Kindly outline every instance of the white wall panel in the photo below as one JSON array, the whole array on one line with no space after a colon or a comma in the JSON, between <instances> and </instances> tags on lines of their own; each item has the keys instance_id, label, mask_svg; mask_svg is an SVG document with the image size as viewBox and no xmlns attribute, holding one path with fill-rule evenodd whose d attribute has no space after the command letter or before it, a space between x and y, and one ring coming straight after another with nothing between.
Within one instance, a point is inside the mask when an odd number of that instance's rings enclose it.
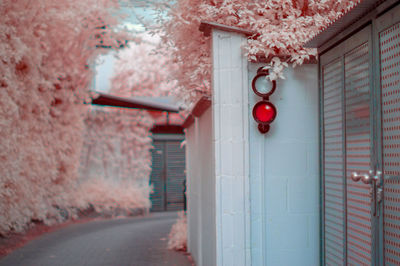
<instances>
[{"instance_id":1,"label":"white wall panel","mask_svg":"<svg viewBox=\"0 0 400 266\"><path fill-rule=\"evenodd\" d=\"M200 118L196 118L196 121L186 130L187 148L187 158L188 212L188 248L193 258L198 266L204 265L211 266L216 265L216 227L215 208L216 204L215 199L215 180L214 159L212 135L212 113L210 107Z\"/></svg>"},{"instance_id":2,"label":"white wall panel","mask_svg":"<svg viewBox=\"0 0 400 266\"><path fill-rule=\"evenodd\" d=\"M198 198L197 198L195 190L196 188L195 184L196 180L195 181L196 174L193 168L193 165L196 160L197 155L196 150L196 143L195 124L193 124L185 130L186 144L186 165L187 205L187 221L188 231L187 238L188 250L192 255L192 256L196 261L199 255L197 248L197 241L198 237L197 226L197 202Z\"/></svg>"},{"instance_id":3,"label":"white wall panel","mask_svg":"<svg viewBox=\"0 0 400 266\"><path fill-rule=\"evenodd\" d=\"M277 116L268 133L264 134L259 133L256 122L251 118L249 127L250 133L250 175L251 197L251 231L252 265L319 265L319 190L318 167L318 98L317 65L305 65L294 69L290 68L285 71L286 80L277 82L277 89L270 99L277 108ZM255 103L262 99L254 94L251 89L251 81L261 64L251 64L249 68L248 90L250 96L249 115Z\"/></svg>"},{"instance_id":4,"label":"white wall panel","mask_svg":"<svg viewBox=\"0 0 400 266\"><path fill-rule=\"evenodd\" d=\"M200 157L199 162L201 166L200 174L201 173L200 179L202 192L201 195L201 237L202 241L201 245L202 257L202 265L206 266L210 265L211 266L216 265L216 237L215 194L215 180L214 161L212 135L212 129L211 125L212 119L212 112L210 107L198 120L198 124L200 129L198 147L198 153Z\"/></svg>"}]
</instances>

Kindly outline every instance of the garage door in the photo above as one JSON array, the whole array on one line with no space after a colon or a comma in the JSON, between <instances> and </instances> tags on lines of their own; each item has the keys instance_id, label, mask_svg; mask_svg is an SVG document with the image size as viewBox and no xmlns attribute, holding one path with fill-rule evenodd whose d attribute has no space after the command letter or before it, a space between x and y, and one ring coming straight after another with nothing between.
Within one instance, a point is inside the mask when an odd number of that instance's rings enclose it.
<instances>
[{"instance_id":1,"label":"garage door","mask_svg":"<svg viewBox=\"0 0 400 266\"><path fill-rule=\"evenodd\" d=\"M153 143L154 148L152 151L152 171L150 179L150 182L153 187L153 192L151 195L152 206L151 211L166 211L183 210L184 204L184 197L185 165L185 148L181 146L181 140L171 140L165 139L159 140L155 139Z\"/></svg>"}]
</instances>

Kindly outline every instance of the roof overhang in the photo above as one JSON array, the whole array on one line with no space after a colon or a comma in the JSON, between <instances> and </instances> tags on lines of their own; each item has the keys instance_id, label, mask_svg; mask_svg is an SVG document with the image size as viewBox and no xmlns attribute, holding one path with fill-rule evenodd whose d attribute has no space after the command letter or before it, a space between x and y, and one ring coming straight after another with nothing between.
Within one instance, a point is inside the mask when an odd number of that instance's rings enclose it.
<instances>
[{"instance_id":1,"label":"roof overhang","mask_svg":"<svg viewBox=\"0 0 400 266\"><path fill-rule=\"evenodd\" d=\"M322 30L310 40L304 44L304 47L309 48L319 48L334 39L342 39L356 29L363 26L374 18L378 16L395 4L398 3L398 0L362 0L361 2L341 17ZM360 27L354 27L356 23Z\"/></svg>"},{"instance_id":2,"label":"roof overhang","mask_svg":"<svg viewBox=\"0 0 400 266\"><path fill-rule=\"evenodd\" d=\"M103 93L97 92L96 91L97 97L93 98L91 104L96 105L108 106L128 108L138 109L142 109L156 111L162 111L178 113L181 109L177 106L172 105L158 102L147 99L129 98L120 97Z\"/></svg>"},{"instance_id":3,"label":"roof overhang","mask_svg":"<svg viewBox=\"0 0 400 266\"><path fill-rule=\"evenodd\" d=\"M195 117L201 117L206 110L211 106L211 101L209 97L205 96L201 97L203 98L200 98L192 109L191 113L188 115L183 124L183 127L186 128L190 127L193 123L195 121Z\"/></svg>"},{"instance_id":4,"label":"roof overhang","mask_svg":"<svg viewBox=\"0 0 400 266\"><path fill-rule=\"evenodd\" d=\"M202 21L200 25L199 30L205 34L203 35L207 37L211 35L211 31L212 29L216 29L224 31L237 33L242 34L249 37L251 36L255 36L256 34L255 32L248 30L232 26L229 26L217 23L205 21Z\"/></svg>"}]
</instances>

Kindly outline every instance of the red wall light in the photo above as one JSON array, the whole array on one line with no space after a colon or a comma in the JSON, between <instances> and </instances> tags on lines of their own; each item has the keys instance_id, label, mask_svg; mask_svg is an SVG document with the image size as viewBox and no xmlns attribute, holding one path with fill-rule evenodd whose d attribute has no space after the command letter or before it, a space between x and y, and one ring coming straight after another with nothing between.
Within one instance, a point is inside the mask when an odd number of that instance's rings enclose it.
<instances>
[{"instance_id":1,"label":"red wall light","mask_svg":"<svg viewBox=\"0 0 400 266\"><path fill-rule=\"evenodd\" d=\"M276 107L269 101L269 96L275 92L276 86L276 81L269 82L267 79L268 71L262 68L258 68L257 75L253 78L252 83L252 88L254 93L258 96L262 97L264 99L255 104L252 111L254 120L258 123L258 128L260 132L264 134L269 131L270 127L269 123L273 122L276 117L277 113Z\"/></svg>"}]
</instances>

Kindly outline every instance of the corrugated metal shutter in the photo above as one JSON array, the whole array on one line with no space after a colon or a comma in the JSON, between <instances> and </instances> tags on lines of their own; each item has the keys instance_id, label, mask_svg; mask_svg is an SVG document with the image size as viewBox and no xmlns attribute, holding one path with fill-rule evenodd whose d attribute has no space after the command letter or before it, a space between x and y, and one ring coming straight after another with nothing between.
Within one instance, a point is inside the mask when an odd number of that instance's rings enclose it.
<instances>
[{"instance_id":1,"label":"corrugated metal shutter","mask_svg":"<svg viewBox=\"0 0 400 266\"><path fill-rule=\"evenodd\" d=\"M184 205L184 197L183 193L184 189L185 171L185 147L180 148L181 140L173 140L163 139L161 140L154 140L153 144L154 148L152 151L152 171L150 181L153 186L153 192L150 197L152 204L151 211L165 211L182 210Z\"/></svg>"},{"instance_id":2,"label":"corrugated metal shutter","mask_svg":"<svg viewBox=\"0 0 400 266\"><path fill-rule=\"evenodd\" d=\"M343 148L342 93L342 61L338 58L322 67L323 81L323 99L324 109L323 113L324 143L323 163L324 171L324 194L325 198L324 203L324 214L325 222L323 226L325 239L325 257L327 265L340 265L345 262L344 247L345 247L344 234L344 217L345 213L344 198L344 183Z\"/></svg>"},{"instance_id":3,"label":"corrugated metal shutter","mask_svg":"<svg viewBox=\"0 0 400 266\"><path fill-rule=\"evenodd\" d=\"M183 210L184 200L183 194L185 175L184 171L185 169L185 152L184 147L180 147L180 141L166 141L167 173L167 210Z\"/></svg>"},{"instance_id":4,"label":"corrugated metal shutter","mask_svg":"<svg viewBox=\"0 0 400 266\"><path fill-rule=\"evenodd\" d=\"M152 170L150 178L150 182L153 186L153 192L150 196L151 201L152 205L151 211L163 211L165 207L164 208L165 196L165 192L164 163L164 147L165 145L163 141L154 141L153 143L154 149L152 149Z\"/></svg>"}]
</instances>

